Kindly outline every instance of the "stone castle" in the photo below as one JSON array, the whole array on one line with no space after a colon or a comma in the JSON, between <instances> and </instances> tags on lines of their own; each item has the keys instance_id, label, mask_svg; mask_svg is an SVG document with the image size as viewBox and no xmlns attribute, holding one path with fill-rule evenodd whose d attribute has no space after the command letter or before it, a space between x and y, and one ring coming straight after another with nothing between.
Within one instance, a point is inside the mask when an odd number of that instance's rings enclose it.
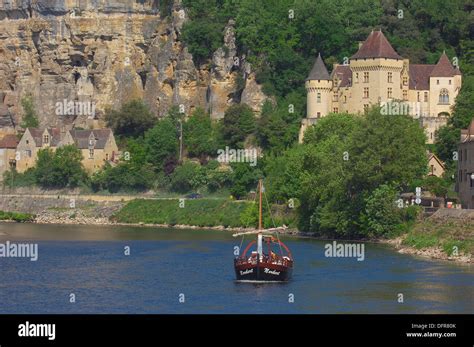
<instances>
[{"instance_id":1,"label":"stone castle","mask_svg":"<svg viewBox=\"0 0 474 347\"><path fill-rule=\"evenodd\" d=\"M442 54L437 64L410 64L409 60L400 56L394 49L381 31L372 31L365 42L361 43L357 52L344 64L335 64L330 75L320 54L305 82L307 93L307 118L302 120L299 139L302 143L304 132L308 126L315 124L318 119L332 113L362 113L373 105L390 106L397 103L402 106L396 111L404 110L415 118L419 118L421 126L425 128L428 143L434 143L436 130L447 123L447 119L451 114L453 105L461 87L461 73L459 69L453 67L446 54Z\"/></svg>"}]
</instances>

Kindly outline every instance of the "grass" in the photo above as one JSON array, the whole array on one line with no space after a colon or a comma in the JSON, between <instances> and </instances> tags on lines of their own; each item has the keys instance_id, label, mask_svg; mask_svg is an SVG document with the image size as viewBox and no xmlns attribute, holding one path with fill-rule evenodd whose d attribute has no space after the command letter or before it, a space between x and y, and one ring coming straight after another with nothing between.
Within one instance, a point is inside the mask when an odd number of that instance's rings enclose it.
<instances>
[{"instance_id":1,"label":"grass","mask_svg":"<svg viewBox=\"0 0 474 347\"><path fill-rule=\"evenodd\" d=\"M181 208L179 199L167 200L149 200L137 199L127 203L123 208L112 217L113 220L123 223L167 224L174 225L178 224L199 226L204 227L221 226L228 227L241 227L240 216L249 204L248 202L238 202L227 200L210 200L206 199L184 200L184 208Z\"/></svg>"},{"instance_id":2,"label":"grass","mask_svg":"<svg viewBox=\"0 0 474 347\"><path fill-rule=\"evenodd\" d=\"M433 247L441 247L446 254L451 255L457 251L460 254L474 254L474 222L458 221L446 221L440 222L427 219L416 223L412 226L403 242L403 244L414 247L418 249Z\"/></svg>"},{"instance_id":3,"label":"grass","mask_svg":"<svg viewBox=\"0 0 474 347\"><path fill-rule=\"evenodd\" d=\"M20 222L28 222L33 221L35 216L27 213L12 212L8 212L0 211L0 220L6 220Z\"/></svg>"}]
</instances>

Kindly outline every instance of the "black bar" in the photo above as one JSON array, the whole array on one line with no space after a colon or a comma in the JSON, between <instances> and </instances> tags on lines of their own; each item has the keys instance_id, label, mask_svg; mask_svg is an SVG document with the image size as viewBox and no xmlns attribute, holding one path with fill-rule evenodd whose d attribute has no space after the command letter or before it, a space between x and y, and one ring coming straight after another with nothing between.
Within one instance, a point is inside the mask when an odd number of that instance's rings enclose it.
<instances>
[{"instance_id":1,"label":"black bar","mask_svg":"<svg viewBox=\"0 0 474 347\"><path fill-rule=\"evenodd\" d=\"M160 345L167 342L176 345L185 340L194 341L195 344L205 342L209 339L220 341L222 346L232 341L246 343L254 339L272 341L276 343L284 339L298 343L305 341L314 346L346 343L353 345L376 343L382 346L389 345L402 346L424 346L428 345L449 346L474 346L474 315L0 315L0 347L33 345L38 346L67 346L80 344L86 346L102 343L109 346L113 343L121 345L129 343L133 346L143 345L140 341L150 341L144 345ZM38 324L55 324L55 340L50 340L46 337L19 337L19 326L27 322ZM434 333L447 334L455 334L455 336L427 336ZM422 337L407 336L407 333L421 333Z\"/></svg>"}]
</instances>

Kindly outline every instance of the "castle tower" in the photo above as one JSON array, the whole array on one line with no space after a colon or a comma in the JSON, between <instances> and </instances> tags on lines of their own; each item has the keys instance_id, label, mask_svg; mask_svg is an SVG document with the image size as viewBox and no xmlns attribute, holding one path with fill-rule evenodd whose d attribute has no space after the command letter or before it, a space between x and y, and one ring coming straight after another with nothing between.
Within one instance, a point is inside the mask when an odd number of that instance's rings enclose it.
<instances>
[{"instance_id":1,"label":"castle tower","mask_svg":"<svg viewBox=\"0 0 474 347\"><path fill-rule=\"evenodd\" d=\"M319 54L305 82L305 86L307 93L307 116L302 121L299 136L299 142L302 143L305 130L316 122L320 118L326 116L331 108L331 99L330 97L332 89L332 81L320 54Z\"/></svg>"},{"instance_id":2,"label":"castle tower","mask_svg":"<svg viewBox=\"0 0 474 347\"><path fill-rule=\"evenodd\" d=\"M405 85L405 93L403 87L404 83L401 79L404 66L404 60L394 49L381 31L372 31L366 41L362 44L357 52L350 59L350 68L352 72L352 97L353 103L349 108L354 112L362 112L368 107L392 100L408 100L408 84Z\"/></svg>"},{"instance_id":3,"label":"castle tower","mask_svg":"<svg viewBox=\"0 0 474 347\"><path fill-rule=\"evenodd\" d=\"M330 95L332 88L332 81L320 54L319 54L305 82L305 86L307 93L307 118L320 118L326 116L330 111L331 102Z\"/></svg>"}]
</instances>

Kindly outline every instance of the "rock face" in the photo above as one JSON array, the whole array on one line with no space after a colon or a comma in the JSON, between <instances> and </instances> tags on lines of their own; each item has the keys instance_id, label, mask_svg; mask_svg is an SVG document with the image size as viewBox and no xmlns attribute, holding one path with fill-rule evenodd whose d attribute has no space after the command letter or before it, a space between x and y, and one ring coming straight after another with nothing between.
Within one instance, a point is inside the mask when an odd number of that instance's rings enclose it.
<instances>
[{"instance_id":1,"label":"rock face","mask_svg":"<svg viewBox=\"0 0 474 347\"><path fill-rule=\"evenodd\" d=\"M221 118L226 108L233 103L246 102L258 113L265 99L260 87L255 82L255 77L244 58L237 56L233 20L228 23L224 35L224 46L216 51L210 64L196 67L190 54L181 39L181 29L187 18L180 0L176 0L168 17L160 17L158 0L0 0L0 105L8 116L3 116L4 120L19 124L22 116L21 99L26 95L32 95L42 126L62 126L93 127L102 126L104 110L108 107L117 108L124 102L136 98L142 98L157 116L163 116L172 105L183 105L187 115L198 106L210 111L213 118ZM64 114L58 111L58 103L79 102L95 104L95 114Z\"/></svg>"}]
</instances>

